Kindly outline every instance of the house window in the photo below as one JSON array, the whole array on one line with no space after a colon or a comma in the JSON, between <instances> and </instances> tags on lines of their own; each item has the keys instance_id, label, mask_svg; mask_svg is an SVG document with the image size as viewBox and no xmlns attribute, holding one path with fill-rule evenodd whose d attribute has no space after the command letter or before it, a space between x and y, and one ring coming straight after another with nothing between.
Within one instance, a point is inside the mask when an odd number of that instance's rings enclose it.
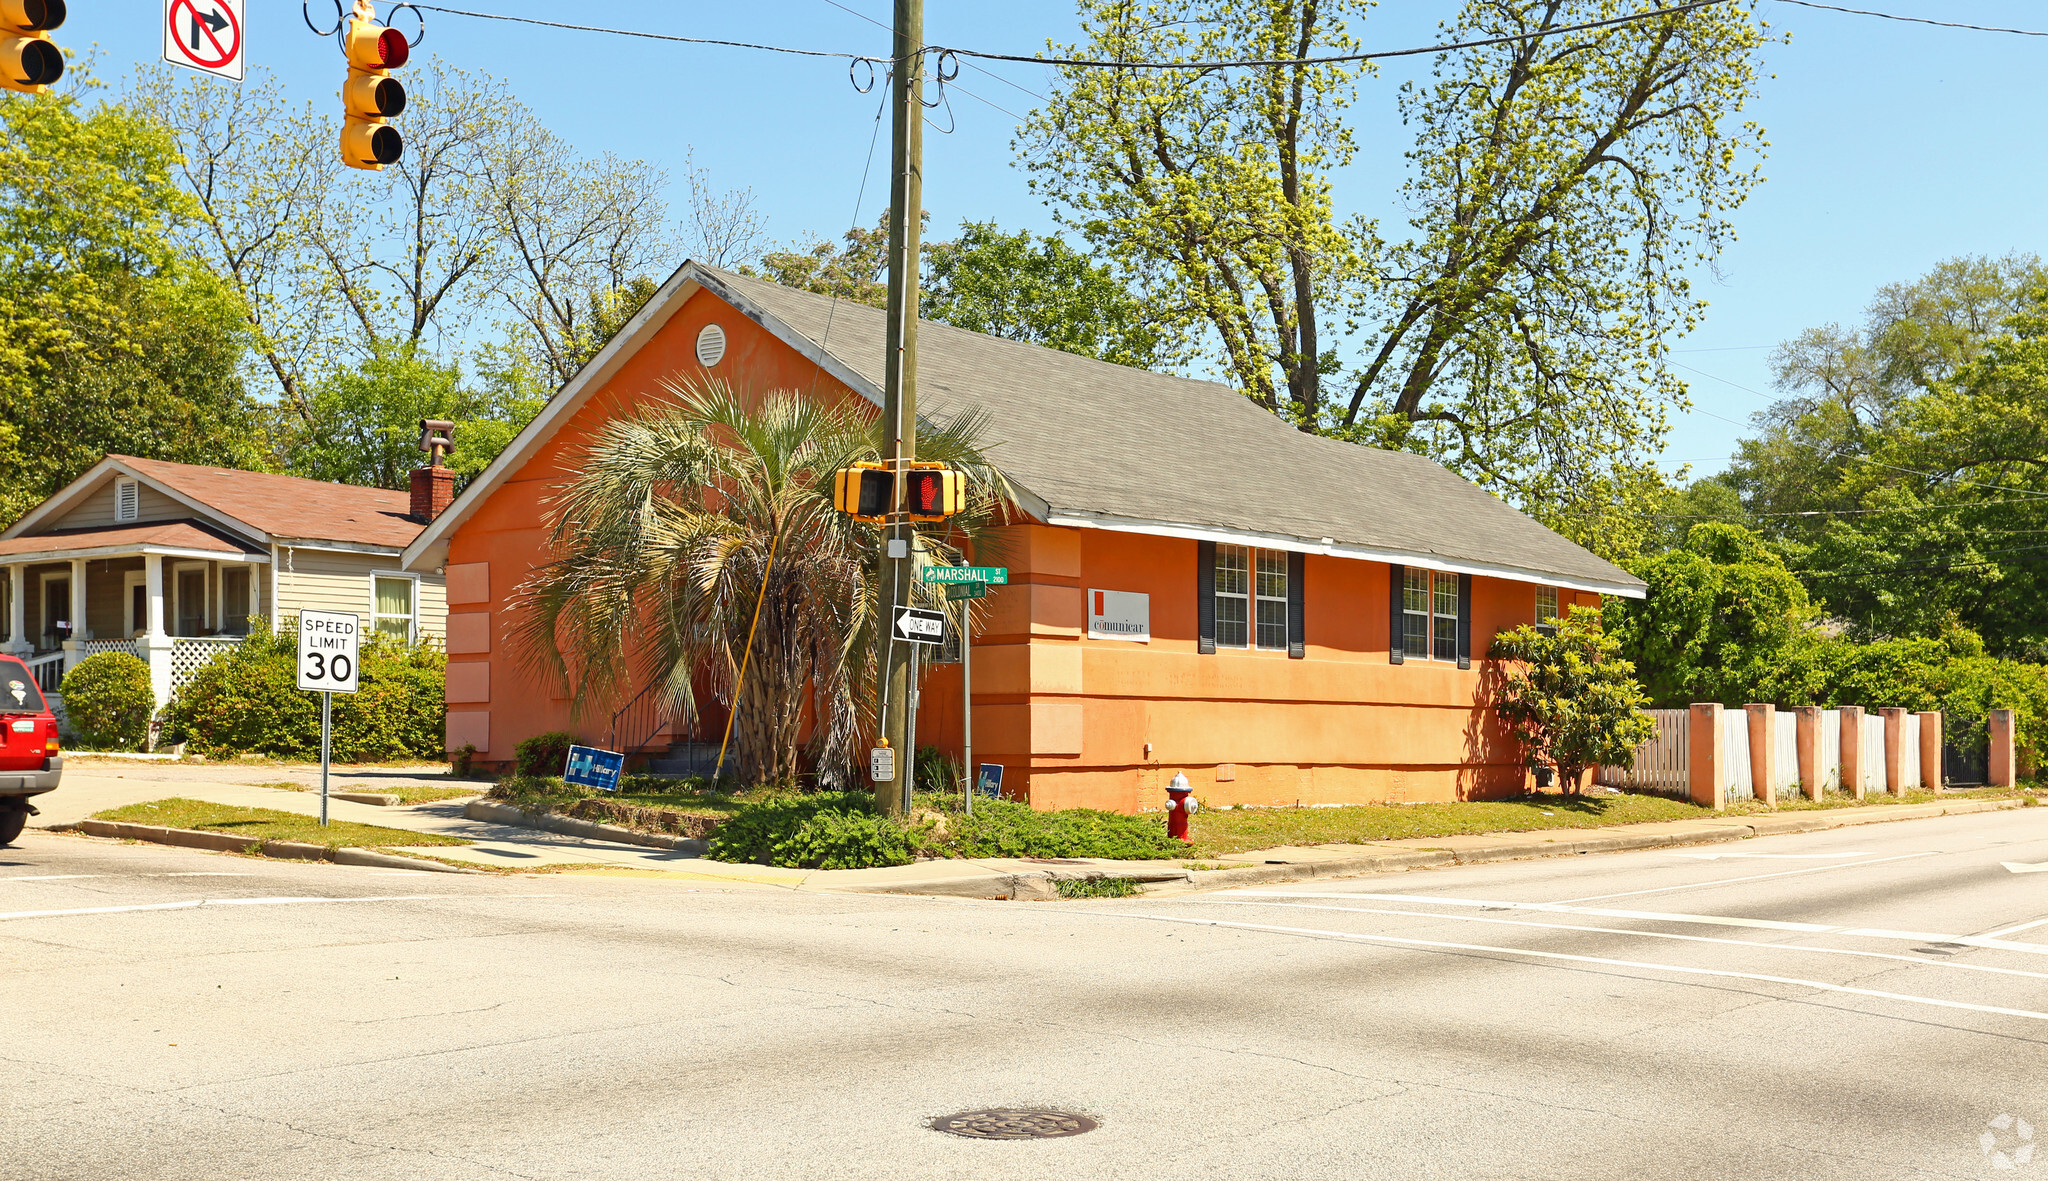
<instances>
[{"instance_id":1,"label":"house window","mask_svg":"<svg viewBox=\"0 0 2048 1181\"><path fill-rule=\"evenodd\" d=\"M175 620L173 636L194 637L209 634L208 619L207 571L204 566L178 567L174 575Z\"/></svg>"},{"instance_id":2,"label":"house window","mask_svg":"<svg viewBox=\"0 0 2048 1181\"><path fill-rule=\"evenodd\" d=\"M1269 551L1218 543L1216 547L1215 578L1215 644L1220 648L1257 648L1267 650L1288 649L1288 554L1280 551Z\"/></svg>"},{"instance_id":3,"label":"house window","mask_svg":"<svg viewBox=\"0 0 2048 1181\"><path fill-rule=\"evenodd\" d=\"M1430 571L1409 567L1404 570L1402 651L1424 658L1430 651Z\"/></svg>"},{"instance_id":4,"label":"house window","mask_svg":"<svg viewBox=\"0 0 2048 1181\"><path fill-rule=\"evenodd\" d=\"M221 572L222 630L225 634L246 635L248 631L248 618L251 613L252 572L247 566L226 567Z\"/></svg>"},{"instance_id":5,"label":"house window","mask_svg":"<svg viewBox=\"0 0 2048 1181\"><path fill-rule=\"evenodd\" d=\"M1460 605L1459 600L1460 581L1457 575L1439 572L1434 574L1434 622L1432 655L1435 660L1456 661L1458 657L1457 629Z\"/></svg>"},{"instance_id":6,"label":"house window","mask_svg":"<svg viewBox=\"0 0 2048 1181\"><path fill-rule=\"evenodd\" d=\"M1547 635L1552 635L1556 633L1559 614L1559 593L1556 587L1537 587L1535 593L1535 626L1537 631Z\"/></svg>"},{"instance_id":7,"label":"house window","mask_svg":"<svg viewBox=\"0 0 2048 1181\"><path fill-rule=\"evenodd\" d=\"M139 518L139 483L134 480L117 480L115 486L115 518L117 522L133 522Z\"/></svg>"},{"instance_id":8,"label":"house window","mask_svg":"<svg viewBox=\"0 0 2048 1181\"><path fill-rule=\"evenodd\" d=\"M382 575L373 577L373 630L377 633L402 642L410 642L415 636L416 583L412 578Z\"/></svg>"}]
</instances>

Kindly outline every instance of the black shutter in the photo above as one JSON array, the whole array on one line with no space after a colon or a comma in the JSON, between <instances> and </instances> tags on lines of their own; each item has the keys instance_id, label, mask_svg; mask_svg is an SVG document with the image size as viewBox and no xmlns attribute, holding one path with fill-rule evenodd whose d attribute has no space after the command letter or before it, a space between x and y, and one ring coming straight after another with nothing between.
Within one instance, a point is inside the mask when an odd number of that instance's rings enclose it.
<instances>
[{"instance_id":1,"label":"black shutter","mask_svg":"<svg viewBox=\"0 0 2048 1181\"><path fill-rule=\"evenodd\" d=\"M1288 602L1287 606L1288 640L1289 659L1301 659L1305 657L1304 614L1304 583L1305 555L1299 552L1290 552L1288 556Z\"/></svg>"},{"instance_id":2,"label":"black shutter","mask_svg":"<svg viewBox=\"0 0 2048 1181\"><path fill-rule=\"evenodd\" d=\"M1399 564L1390 564L1390 664L1400 664L1404 662L1404 628L1403 597L1405 581L1405 567Z\"/></svg>"},{"instance_id":3,"label":"black shutter","mask_svg":"<svg viewBox=\"0 0 2048 1181\"><path fill-rule=\"evenodd\" d=\"M1216 615L1215 592L1216 542L1200 540L1197 544L1198 650L1200 654L1214 654L1216 650Z\"/></svg>"},{"instance_id":4,"label":"black shutter","mask_svg":"<svg viewBox=\"0 0 2048 1181\"><path fill-rule=\"evenodd\" d=\"M1459 606L1456 629L1458 658L1456 667L1468 670L1471 666L1471 600L1473 577L1468 574L1459 574Z\"/></svg>"}]
</instances>

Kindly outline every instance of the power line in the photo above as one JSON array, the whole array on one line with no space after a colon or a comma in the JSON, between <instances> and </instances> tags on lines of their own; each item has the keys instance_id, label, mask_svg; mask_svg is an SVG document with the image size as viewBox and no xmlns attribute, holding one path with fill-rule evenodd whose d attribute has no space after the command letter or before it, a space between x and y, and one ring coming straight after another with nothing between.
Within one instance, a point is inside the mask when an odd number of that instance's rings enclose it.
<instances>
[{"instance_id":1,"label":"power line","mask_svg":"<svg viewBox=\"0 0 2048 1181\"><path fill-rule=\"evenodd\" d=\"M546 27L672 42L739 48L790 55L832 58L851 61L890 62L890 58L841 52L809 50L774 45L718 39L702 38L575 24L518 16L462 10L426 4L406 5L424 10L479 19L512 22Z\"/></svg>"},{"instance_id":2,"label":"power line","mask_svg":"<svg viewBox=\"0 0 2048 1181\"><path fill-rule=\"evenodd\" d=\"M1977 25L1844 7L1807 0L1779 0L1779 2L1810 8L1910 23L1968 30L2040 37L2048 35L2048 31L2040 31Z\"/></svg>"},{"instance_id":3,"label":"power line","mask_svg":"<svg viewBox=\"0 0 2048 1181\"><path fill-rule=\"evenodd\" d=\"M929 50L964 57L1074 68L1214 70L1228 68L1337 64L1439 53L1526 41L1575 32L1609 27L1673 15L1728 2L1730 0L1696 0L1690 3L1591 22L1482 39L1403 49L1317 57L1196 61L1144 61L1068 58L1016 55L933 46Z\"/></svg>"}]
</instances>

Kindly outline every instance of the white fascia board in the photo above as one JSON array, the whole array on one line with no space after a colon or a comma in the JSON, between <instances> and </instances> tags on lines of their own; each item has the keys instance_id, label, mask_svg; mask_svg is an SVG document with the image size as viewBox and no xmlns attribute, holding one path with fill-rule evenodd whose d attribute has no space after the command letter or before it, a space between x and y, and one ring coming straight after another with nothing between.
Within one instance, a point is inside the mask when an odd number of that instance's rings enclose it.
<instances>
[{"instance_id":1,"label":"white fascia board","mask_svg":"<svg viewBox=\"0 0 2048 1181\"><path fill-rule=\"evenodd\" d=\"M23 535L37 524L70 508L75 501L88 494L116 465L112 457L104 457L99 462L50 497L17 520L0 535L0 539L11 539Z\"/></svg>"},{"instance_id":2,"label":"white fascia board","mask_svg":"<svg viewBox=\"0 0 2048 1181\"><path fill-rule=\"evenodd\" d=\"M882 392L811 339L733 291L692 262L685 262L612 340L550 399L546 407L422 534L404 550L400 566L412 572L446 564L447 539L510 474L529 462L565 419L573 414L698 291L707 291L759 325L827 373L879 407L883 401Z\"/></svg>"},{"instance_id":3,"label":"white fascia board","mask_svg":"<svg viewBox=\"0 0 2048 1181\"><path fill-rule=\"evenodd\" d=\"M1635 599L1645 598L1643 586L1570 578L1556 574L1419 553L1345 544L1310 542L1289 536L1068 512L1054 512L1044 519L1052 525L1180 538L1409 566L1449 573L1465 574Z\"/></svg>"},{"instance_id":4,"label":"white fascia board","mask_svg":"<svg viewBox=\"0 0 2048 1181\"><path fill-rule=\"evenodd\" d=\"M261 529L232 517L209 505L195 499L149 475L109 457L104 462L117 471L184 505L203 517L242 533L246 537L260 544L268 544L270 535Z\"/></svg>"},{"instance_id":5,"label":"white fascia board","mask_svg":"<svg viewBox=\"0 0 2048 1181\"><path fill-rule=\"evenodd\" d=\"M270 560L267 556L156 545L117 544L113 545L58 550L29 554L8 555L0 558L0 567L15 565L32 565L79 558L91 559L117 557L154 556L230 563L267 564Z\"/></svg>"},{"instance_id":6,"label":"white fascia board","mask_svg":"<svg viewBox=\"0 0 2048 1181\"><path fill-rule=\"evenodd\" d=\"M371 545L366 543L353 543L311 538L295 538L279 536L271 539L272 544L295 550L300 549L371 556L399 556L403 551L396 547Z\"/></svg>"}]
</instances>

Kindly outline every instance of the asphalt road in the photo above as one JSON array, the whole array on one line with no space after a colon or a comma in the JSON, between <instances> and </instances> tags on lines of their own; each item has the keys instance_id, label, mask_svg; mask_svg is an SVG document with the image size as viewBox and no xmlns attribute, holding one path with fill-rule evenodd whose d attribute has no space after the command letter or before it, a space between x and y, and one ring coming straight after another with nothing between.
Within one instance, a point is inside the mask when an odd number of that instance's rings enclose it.
<instances>
[{"instance_id":1,"label":"asphalt road","mask_svg":"<svg viewBox=\"0 0 2048 1181\"><path fill-rule=\"evenodd\" d=\"M1683 850L1551 859L1230 892L1094 902L1008 903L722 889L688 881L556 876L465 877L282 863L34 833L0 855L0 1175L9 1178L1380 1178L1780 1178L2045 1177L2048 1125L2048 876L2005 867L2048 862L2048 808L1910 822ZM1059 1141L971 1142L929 1130L935 1115L1034 1103L1090 1115L1099 1129Z\"/></svg>"}]
</instances>

